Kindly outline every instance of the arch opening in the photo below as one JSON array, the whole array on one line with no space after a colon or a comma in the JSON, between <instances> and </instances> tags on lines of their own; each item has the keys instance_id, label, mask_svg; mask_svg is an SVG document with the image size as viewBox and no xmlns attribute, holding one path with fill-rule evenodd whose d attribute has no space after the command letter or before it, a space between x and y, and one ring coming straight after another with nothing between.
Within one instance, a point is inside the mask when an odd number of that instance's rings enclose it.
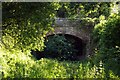
<instances>
[{"instance_id":1,"label":"arch opening","mask_svg":"<svg viewBox=\"0 0 120 80\"><path fill-rule=\"evenodd\" d=\"M45 46L44 51L40 52L41 51L34 51L30 52L32 53L34 57L36 57L38 60L45 57L46 58L56 58L60 60L69 60L74 61L83 59L84 55L85 57L84 46L85 48L83 40L73 35L67 34L54 34L46 36L45 41L46 48ZM57 39L53 39L56 35L59 36L58 39L56 38ZM58 40L59 41L54 41L56 40ZM66 39L61 39L64 38Z\"/></svg>"}]
</instances>

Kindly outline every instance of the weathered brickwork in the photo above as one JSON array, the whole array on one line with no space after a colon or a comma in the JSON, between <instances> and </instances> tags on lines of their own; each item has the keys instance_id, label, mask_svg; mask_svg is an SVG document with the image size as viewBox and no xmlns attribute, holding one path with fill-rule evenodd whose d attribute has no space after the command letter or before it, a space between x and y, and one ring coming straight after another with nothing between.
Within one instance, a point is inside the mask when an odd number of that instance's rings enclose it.
<instances>
[{"instance_id":1,"label":"weathered brickwork","mask_svg":"<svg viewBox=\"0 0 120 80\"><path fill-rule=\"evenodd\" d=\"M50 31L49 33L48 31L47 37L48 35L57 34L67 34L75 36L81 39L86 45L85 46L84 53L86 53L85 57L86 56L89 56L91 53L91 44L90 43L91 39L90 35L91 36L90 34L91 30L90 32L91 29L83 27L83 28L78 24L81 24L77 22L80 22L76 20L72 21L64 18L59 18L61 19L56 19L54 27L54 32Z\"/></svg>"}]
</instances>

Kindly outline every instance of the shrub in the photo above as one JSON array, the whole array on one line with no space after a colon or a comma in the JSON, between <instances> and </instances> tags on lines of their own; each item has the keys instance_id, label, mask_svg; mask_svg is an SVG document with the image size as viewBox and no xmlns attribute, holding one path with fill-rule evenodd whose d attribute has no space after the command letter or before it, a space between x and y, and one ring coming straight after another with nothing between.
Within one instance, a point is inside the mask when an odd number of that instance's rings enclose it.
<instances>
[{"instance_id":1,"label":"shrub","mask_svg":"<svg viewBox=\"0 0 120 80\"><path fill-rule=\"evenodd\" d=\"M57 35L53 35L55 36L50 36L46 39L48 39L45 43L46 47L44 51L44 54L45 52L47 57L47 54L49 58L50 56L54 58L63 59L72 59L72 58L77 56L75 56L77 52L77 50L75 48L74 44L71 44L73 43L68 40L62 35L63 36Z\"/></svg>"},{"instance_id":2,"label":"shrub","mask_svg":"<svg viewBox=\"0 0 120 80\"><path fill-rule=\"evenodd\" d=\"M108 74L111 69L116 75L120 76L120 71L119 73L120 68L119 66L120 62L119 58L120 60L120 34L119 36L120 32L120 16L116 15L113 15L109 17L108 20L106 20L103 24L103 21L99 24L95 26L94 35L95 36L94 40L98 42L95 43L97 44L96 51L96 57L95 55L96 59L95 60L97 64L101 59L103 61L105 69L106 77L107 77L111 76L109 75Z\"/></svg>"}]
</instances>

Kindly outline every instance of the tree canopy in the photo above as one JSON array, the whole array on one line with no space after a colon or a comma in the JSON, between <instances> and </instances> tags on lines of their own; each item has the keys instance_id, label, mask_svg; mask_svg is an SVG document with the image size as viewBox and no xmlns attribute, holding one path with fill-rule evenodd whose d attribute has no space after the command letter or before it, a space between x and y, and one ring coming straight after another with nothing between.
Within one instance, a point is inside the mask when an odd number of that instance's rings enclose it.
<instances>
[{"instance_id":1,"label":"tree canopy","mask_svg":"<svg viewBox=\"0 0 120 80\"><path fill-rule=\"evenodd\" d=\"M38 48L40 51L43 44L43 37L48 30L50 30L51 24L52 24L52 20L50 20L54 17L55 11L54 11L56 7L54 3L47 3L49 2L43 3L27 3L23 2L24 3L15 2L7 3L3 3L2 8L3 12L3 16L2 20L3 22L2 28L3 26L3 39L7 39L2 41L6 46L7 47L14 48L18 47L24 49L31 48L33 49ZM11 39L11 41L10 43L8 39ZM5 35L7 36L4 36Z\"/></svg>"}]
</instances>

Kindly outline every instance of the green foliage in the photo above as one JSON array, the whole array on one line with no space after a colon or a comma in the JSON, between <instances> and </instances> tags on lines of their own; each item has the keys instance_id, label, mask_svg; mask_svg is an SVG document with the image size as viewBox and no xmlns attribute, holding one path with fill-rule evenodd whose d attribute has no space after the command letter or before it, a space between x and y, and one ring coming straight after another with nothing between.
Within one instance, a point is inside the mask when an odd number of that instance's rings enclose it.
<instances>
[{"instance_id":1,"label":"green foliage","mask_svg":"<svg viewBox=\"0 0 120 80\"><path fill-rule=\"evenodd\" d=\"M95 26L95 24L98 24L99 20L99 18L101 15L104 16L105 20L106 19L110 16L112 10L110 9L113 7L113 3L99 2L89 2L91 3L87 2L86 3L82 2L73 2L75 3L71 2L67 2L69 3L59 3L59 5L64 5L65 10L66 9L64 13L65 13L66 17L65 15L65 18L70 18L68 19L75 20L73 19L77 20L75 19L81 20L80 23L80 27L83 26L83 27L86 26L88 27Z\"/></svg>"},{"instance_id":2,"label":"green foliage","mask_svg":"<svg viewBox=\"0 0 120 80\"><path fill-rule=\"evenodd\" d=\"M100 70L98 68L96 65L91 65L91 62L86 60L73 62L71 61L64 61L62 62L55 59L54 60L52 59L43 58L39 60L34 60L30 54L30 52L24 53L18 50L13 51L12 53L8 51L6 51L0 50L1 55L0 56L0 61L1 61L0 63L2 67L2 71L4 75L1 77L6 78L19 78L17 79L24 78L80 78L84 79L89 78L104 78L104 67L100 65L103 65L101 61L99 64L100 68L101 66ZM112 71L109 73L111 76L111 78L118 78L118 77L114 75ZM102 73L97 72L99 71L101 72Z\"/></svg>"},{"instance_id":3,"label":"green foliage","mask_svg":"<svg viewBox=\"0 0 120 80\"><path fill-rule=\"evenodd\" d=\"M120 34L119 36L120 32L120 26L119 28L120 22L120 17L119 15L115 15L115 14L113 15L108 18L109 19L103 22L101 20L101 23L97 25L96 26L94 32L94 37L95 35L94 41L95 41L97 45L96 49L95 53L96 51L96 57L95 59L96 63L100 61L101 59L103 62L105 67L106 77L107 77L111 76L106 74L111 70L117 75L120 76L119 73L120 75L119 69L120 71L119 65L120 63L120 59L119 61L120 57Z\"/></svg>"},{"instance_id":4,"label":"green foliage","mask_svg":"<svg viewBox=\"0 0 120 80\"><path fill-rule=\"evenodd\" d=\"M91 19L93 18L97 18L101 15L108 16L109 14L110 3L99 3L101 2L93 3L80 3L82 2L74 3L48 3L50 2L44 3L30 3L32 2L26 3L22 2L24 3L13 2L9 3L10 2L6 2L2 3L2 14L3 12L2 18L3 16L2 20L3 24L2 22L3 35L2 42L7 49L11 50L11 48L18 48L24 51L26 50L33 49L33 50L37 49L41 51L42 49L43 51L44 43L44 38L46 33L50 30L51 30L51 27L53 20L52 20L55 15L56 11L54 10L57 10L64 5L66 12L67 18L84 18L82 22L82 27L86 22L93 25L93 24L96 19ZM13 42L12 40L11 46L8 44L7 44L10 40L12 38ZM10 38L8 38L9 36Z\"/></svg>"},{"instance_id":5,"label":"green foliage","mask_svg":"<svg viewBox=\"0 0 120 80\"><path fill-rule=\"evenodd\" d=\"M74 43L73 45L71 41L70 43L70 41L66 39L64 35L60 36L59 35L55 35L53 36L49 36L46 41L45 43L46 47L44 51L44 54L45 52L47 56L48 54L48 58L50 56L55 58L62 59L71 59L75 57L76 57L77 50L75 48Z\"/></svg>"},{"instance_id":6,"label":"green foliage","mask_svg":"<svg viewBox=\"0 0 120 80\"><path fill-rule=\"evenodd\" d=\"M108 78L106 79L112 78L116 78L120 79L120 66L119 68L120 60L120 28L119 29L120 21L120 16L116 15L112 15L114 16L108 18L109 14L110 10L110 3L99 3L101 2L95 3L64 3L67 10L67 17L72 18L85 18L85 22L82 23L91 22L95 22L89 19L96 18L98 19L100 16L100 24L99 24L95 26L94 35L94 41L96 42L97 46L95 49L95 58L94 62L88 60L82 61L78 61L74 62L70 61L65 61L61 62L56 60L43 58L37 61L34 59L30 53L30 50L33 49L43 50L44 44L44 39L45 35L51 28L52 20L51 20L55 15L55 10L59 10L57 9L63 4L61 3L48 3L50 2L44 3L20 3L16 2L7 3L9 2L6 2L2 3L2 22L3 32L2 39L0 42L0 77L2 71L2 77L5 78L26 78L24 77L33 78ZM63 37L57 36L58 37L53 36L56 38L49 40L55 40L59 45L55 43L51 43L50 42L49 47L53 52L55 48L52 47L56 46L57 47L57 51L59 55L70 56L74 54L69 54L75 52L71 43L66 41L67 40ZM107 17L108 19L109 20L105 20ZM54 54L54 52L52 53L50 54ZM45 53L48 54L50 53ZM2 65L2 70L1 68Z\"/></svg>"},{"instance_id":7,"label":"green foliage","mask_svg":"<svg viewBox=\"0 0 120 80\"><path fill-rule=\"evenodd\" d=\"M44 39L45 35L51 28L52 20L51 20L54 16L55 12L54 9L56 9L56 4L52 3L26 3L26 2L21 3L15 2L17 3L11 2L12 3L7 2L3 2L5 3L2 3L2 10L3 16L2 20L3 24L2 23L3 35L2 42L7 49L12 49L17 48L23 50L23 51L31 49L35 49L42 50L44 46ZM11 43L9 42L12 41Z\"/></svg>"},{"instance_id":8,"label":"green foliage","mask_svg":"<svg viewBox=\"0 0 120 80\"><path fill-rule=\"evenodd\" d=\"M91 18L97 18L101 15L103 15L107 17L110 15L110 4L112 3L98 2L89 2L91 3L87 2L88 3L80 2L77 2L73 3L69 3L68 8L69 17L79 18L81 18L79 19L88 17Z\"/></svg>"}]
</instances>

